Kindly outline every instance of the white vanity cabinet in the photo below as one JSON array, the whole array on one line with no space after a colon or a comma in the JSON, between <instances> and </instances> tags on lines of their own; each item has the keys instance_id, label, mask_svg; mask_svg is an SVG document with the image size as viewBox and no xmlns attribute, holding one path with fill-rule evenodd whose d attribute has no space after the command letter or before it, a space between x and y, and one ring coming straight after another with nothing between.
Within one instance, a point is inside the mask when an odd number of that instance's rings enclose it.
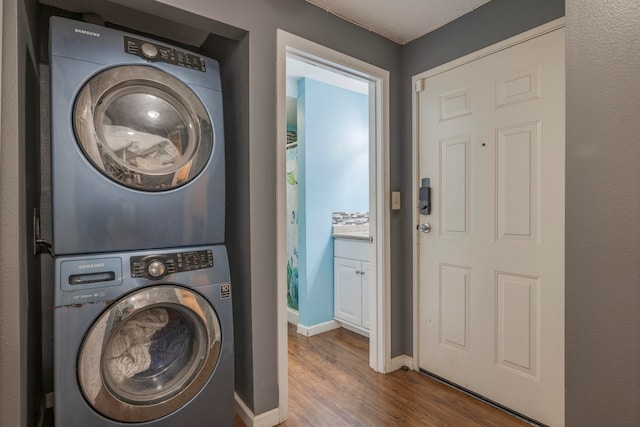
<instances>
[{"instance_id":1,"label":"white vanity cabinet","mask_svg":"<svg viewBox=\"0 0 640 427\"><path fill-rule=\"evenodd\" d=\"M370 325L369 283L370 269L369 259L370 259L371 244L366 240L335 238L334 243L334 318L346 328L363 335L367 336Z\"/></svg>"}]
</instances>

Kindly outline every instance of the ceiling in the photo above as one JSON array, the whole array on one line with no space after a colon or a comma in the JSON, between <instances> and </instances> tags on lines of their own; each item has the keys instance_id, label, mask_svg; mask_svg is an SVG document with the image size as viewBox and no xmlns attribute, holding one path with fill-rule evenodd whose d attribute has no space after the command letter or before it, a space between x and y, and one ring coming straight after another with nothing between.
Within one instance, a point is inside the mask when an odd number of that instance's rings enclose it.
<instances>
[{"instance_id":1,"label":"ceiling","mask_svg":"<svg viewBox=\"0 0 640 427\"><path fill-rule=\"evenodd\" d=\"M491 0L305 0L308 2L344 19L378 34L395 42L403 45L424 35L489 2Z\"/></svg>"},{"instance_id":2,"label":"ceiling","mask_svg":"<svg viewBox=\"0 0 640 427\"><path fill-rule=\"evenodd\" d=\"M491 0L304 0L324 10L400 44L405 44L422 36L489 2ZM117 22L121 25L137 29L153 35L171 33L171 39L193 46L200 46L208 34L181 26L176 26L163 19L143 20L132 10L124 6L112 3L107 0L48 0L38 0L43 4L49 5L80 13L90 11L93 16L98 15L105 21Z\"/></svg>"},{"instance_id":3,"label":"ceiling","mask_svg":"<svg viewBox=\"0 0 640 427\"><path fill-rule=\"evenodd\" d=\"M304 0L327 11L400 44L405 44L430 32L490 1L491 0ZM297 80L302 77L306 77L357 92L364 94L368 94L368 86L366 82L322 68L315 64L288 57L286 66L287 74L287 96L297 97Z\"/></svg>"}]
</instances>

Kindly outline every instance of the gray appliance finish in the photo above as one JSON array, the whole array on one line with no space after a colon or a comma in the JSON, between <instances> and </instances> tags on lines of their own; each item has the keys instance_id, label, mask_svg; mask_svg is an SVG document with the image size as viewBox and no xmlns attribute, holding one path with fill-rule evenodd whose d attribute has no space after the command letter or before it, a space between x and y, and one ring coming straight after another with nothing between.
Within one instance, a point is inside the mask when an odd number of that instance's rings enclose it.
<instances>
[{"instance_id":1,"label":"gray appliance finish","mask_svg":"<svg viewBox=\"0 0 640 427\"><path fill-rule=\"evenodd\" d=\"M213 425L222 427L233 425L234 381L232 302L226 248L221 245L172 250L114 253L57 258L55 263L56 279L54 317L54 410L56 426L75 427L151 426L155 427Z\"/></svg>"},{"instance_id":2,"label":"gray appliance finish","mask_svg":"<svg viewBox=\"0 0 640 427\"><path fill-rule=\"evenodd\" d=\"M222 99L219 65L215 60L140 36L108 28L53 16L50 21L50 34L53 252L57 255L85 254L215 244L224 243L225 182Z\"/></svg>"}]
</instances>

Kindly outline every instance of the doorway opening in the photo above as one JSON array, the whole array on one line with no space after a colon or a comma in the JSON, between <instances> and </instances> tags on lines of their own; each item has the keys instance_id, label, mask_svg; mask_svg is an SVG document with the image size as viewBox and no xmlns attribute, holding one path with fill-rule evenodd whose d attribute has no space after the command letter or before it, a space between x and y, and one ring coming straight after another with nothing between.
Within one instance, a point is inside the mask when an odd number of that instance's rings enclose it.
<instances>
[{"instance_id":1,"label":"doorway opening","mask_svg":"<svg viewBox=\"0 0 640 427\"><path fill-rule=\"evenodd\" d=\"M324 230L322 240L325 261L330 262L330 270L322 282L331 295L327 301L321 302L330 313L326 320L301 313L303 321L291 317L290 305L294 296L305 298L309 295L311 304L317 307L319 300L305 288L301 290L305 295L295 292L291 286L295 274L296 261L292 246L295 242L293 225L297 222L299 232L301 216L304 212L292 215L292 187L300 184L299 173L300 164L292 160L304 153L302 132L293 128L291 119L287 130L287 76L295 77L297 89L306 94L307 90L319 93L328 90L344 91L343 95L360 99L364 107L364 150L359 157L364 157L364 180L360 184L364 207L355 209L360 211L366 208L367 212L347 212L357 214L368 214L369 231L363 243L367 243L369 256L368 293L364 300L363 313L369 320L369 366L377 372L387 373L390 361L390 267L388 242L389 234L388 178L388 102L389 72L278 29L277 86L278 124L277 184L278 226L277 238L278 306L278 349L279 419L284 422L288 413L288 321L299 322L298 333L309 335L344 325L333 319L333 259L326 260L328 254L333 254L332 224L335 219L331 211L322 219ZM296 191L298 204L313 199L317 202L318 191L328 189L321 183L315 191L310 185L303 191ZM347 147L327 147L327 151L336 156L350 156ZM335 177L335 172L325 167L325 176ZM327 165L334 163L327 157ZM314 228L320 224L310 224ZM302 302L300 309L305 310Z\"/></svg>"},{"instance_id":2,"label":"doorway opening","mask_svg":"<svg viewBox=\"0 0 640 427\"><path fill-rule=\"evenodd\" d=\"M286 59L287 131L286 157L287 297L288 322L295 325L299 334L311 336L342 326L368 337L369 306L367 285L374 283L371 271L365 277L362 262L369 264L369 256L363 256L352 251L340 255L339 244L350 244L367 253L372 246L369 237L370 188L369 183L369 86L367 81L342 74L288 54ZM342 276L334 271L343 259L347 264L343 282L337 279ZM352 242L335 241L336 251L332 236Z\"/></svg>"}]
</instances>

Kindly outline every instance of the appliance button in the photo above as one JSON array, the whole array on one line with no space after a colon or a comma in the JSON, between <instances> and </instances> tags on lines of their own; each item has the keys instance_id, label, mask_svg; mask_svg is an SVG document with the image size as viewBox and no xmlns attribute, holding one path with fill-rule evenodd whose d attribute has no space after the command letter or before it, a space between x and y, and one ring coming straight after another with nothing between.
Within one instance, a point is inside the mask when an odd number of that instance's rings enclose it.
<instances>
[{"instance_id":1,"label":"appliance button","mask_svg":"<svg viewBox=\"0 0 640 427\"><path fill-rule=\"evenodd\" d=\"M159 53L157 48L153 44L147 43L143 43L141 47L141 52L144 57L148 59L153 59L157 58L158 54Z\"/></svg>"},{"instance_id":2,"label":"appliance button","mask_svg":"<svg viewBox=\"0 0 640 427\"><path fill-rule=\"evenodd\" d=\"M147 271L148 275L152 278L159 278L164 275L166 271L166 267L164 263L163 262L158 260L155 260L148 264Z\"/></svg>"}]
</instances>

